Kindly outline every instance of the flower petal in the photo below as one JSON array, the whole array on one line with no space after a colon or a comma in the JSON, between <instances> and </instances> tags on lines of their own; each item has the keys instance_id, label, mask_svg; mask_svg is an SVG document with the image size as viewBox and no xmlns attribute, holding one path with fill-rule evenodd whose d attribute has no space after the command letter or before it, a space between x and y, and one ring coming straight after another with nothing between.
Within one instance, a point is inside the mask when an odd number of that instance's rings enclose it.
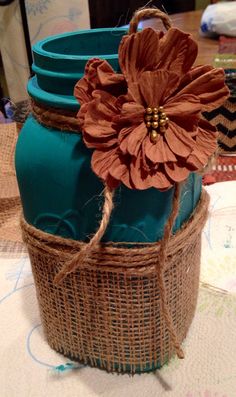
<instances>
[{"instance_id":1,"label":"flower petal","mask_svg":"<svg viewBox=\"0 0 236 397\"><path fill-rule=\"evenodd\" d=\"M170 28L160 40L160 45L158 51L159 57L157 67L160 69L166 69L174 72L179 75L182 75L189 71L189 70L195 61L198 51L197 44L190 35L178 29L174 28Z\"/></svg>"},{"instance_id":2,"label":"flower petal","mask_svg":"<svg viewBox=\"0 0 236 397\"><path fill-rule=\"evenodd\" d=\"M180 82L180 84L178 88L178 91L181 91L183 87L187 86L189 84L194 80L206 73L212 70L214 68L210 65L202 65L194 67L187 72L182 78Z\"/></svg>"},{"instance_id":3,"label":"flower petal","mask_svg":"<svg viewBox=\"0 0 236 397\"><path fill-rule=\"evenodd\" d=\"M151 169L149 173L143 169L141 155L140 153L137 158L133 158L133 159L130 166L130 178L132 182L133 186L133 188L140 190L144 190L150 188L150 187L154 187L158 189L165 190L171 187L172 186L170 181L166 176L164 172L156 170L153 172Z\"/></svg>"},{"instance_id":4,"label":"flower petal","mask_svg":"<svg viewBox=\"0 0 236 397\"><path fill-rule=\"evenodd\" d=\"M192 152L187 159L187 164L191 166L194 170L198 170L202 168L207 165L209 159L215 152L217 148L217 133L215 128L211 124L204 120L201 120L199 124L198 133L196 139L196 143Z\"/></svg>"},{"instance_id":5,"label":"flower petal","mask_svg":"<svg viewBox=\"0 0 236 397\"><path fill-rule=\"evenodd\" d=\"M91 90L86 77L81 78L76 84L74 88L74 95L78 101L81 106L86 103L87 103L91 100L92 96L92 90Z\"/></svg>"},{"instance_id":6,"label":"flower petal","mask_svg":"<svg viewBox=\"0 0 236 397\"><path fill-rule=\"evenodd\" d=\"M134 81L138 81L138 77L141 72L148 70L155 70L157 62L158 54L159 41L161 37L163 37L164 32L157 32L151 28L147 28L139 32L129 35L123 37L119 47L119 59L120 67L126 79L129 83Z\"/></svg>"},{"instance_id":7,"label":"flower petal","mask_svg":"<svg viewBox=\"0 0 236 397\"><path fill-rule=\"evenodd\" d=\"M97 66L97 76L100 83L102 87L108 86L112 86L116 84L123 84L125 81L125 79L123 75L115 72L111 66L107 61L103 60L103 62Z\"/></svg>"},{"instance_id":8,"label":"flower petal","mask_svg":"<svg viewBox=\"0 0 236 397\"><path fill-rule=\"evenodd\" d=\"M216 69L212 68L204 73L204 68L202 68L203 74L196 73L192 72L193 73L187 77L191 76L192 80L187 83L188 79L185 77L186 84L178 93L179 96L186 94L192 94L198 97L201 102L202 106L202 111L209 111L214 109L222 105L229 95L229 90L225 83L225 77L223 69Z\"/></svg>"},{"instance_id":9,"label":"flower petal","mask_svg":"<svg viewBox=\"0 0 236 397\"><path fill-rule=\"evenodd\" d=\"M167 190L173 186L173 185L172 181L168 178L161 166L155 173L156 174L151 175L151 186L160 190Z\"/></svg>"},{"instance_id":10,"label":"flower petal","mask_svg":"<svg viewBox=\"0 0 236 397\"><path fill-rule=\"evenodd\" d=\"M141 145L148 132L147 133L147 128L144 122L143 122L135 128L133 130L129 135L128 138L127 146L127 150L130 155L137 156Z\"/></svg>"},{"instance_id":11,"label":"flower petal","mask_svg":"<svg viewBox=\"0 0 236 397\"><path fill-rule=\"evenodd\" d=\"M144 116L145 112L143 106L140 105L134 102L127 102L121 105L121 111L119 115L115 116L113 120L116 125L121 129L124 127L129 127L127 126L132 125L136 126L142 123L144 119Z\"/></svg>"},{"instance_id":12,"label":"flower petal","mask_svg":"<svg viewBox=\"0 0 236 397\"><path fill-rule=\"evenodd\" d=\"M96 138L95 137L90 135L85 132L83 132L83 140L87 147L91 149L100 149L100 150L113 147L115 144L116 146L118 142L116 134L112 135L114 136L109 136L109 140L107 137L103 138L100 137Z\"/></svg>"},{"instance_id":13,"label":"flower petal","mask_svg":"<svg viewBox=\"0 0 236 397\"><path fill-rule=\"evenodd\" d=\"M94 100L89 103L87 108L87 112L85 115L84 125L83 130L88 134L94 137L102 139L106 137L112 136L117 133L113 125L113 117L117 115L119 111L116 106L116 98L104 91L97 91L99 90L93 92Z\"/></svg>"},{"instance_id":14,"label":"flower petal","mask_svg":"<svg viewBox=\"0 0 236 397\"><path fill-rule=\"evenodd\" d=\"M195 140L193 139L189 133L176 124L170 121L168 129L166 130L164 134L164 138L166 141L169 147L173 153L184 158L185 157L186 158L192 151L195 144Z\"/></svg>"},{"instance_id":15,"label":"flower petal","mask_svg":"<svg viewBox=\"0 0 236 397\"><path fill-rule=\"evenodd\" d=\"M124 36L119 48L119 60L121 69L128 82L138 81L140 73L147 71L154 71L158 69L164 69L175 72L179 75L186 73L192 67L197 55L197 45L190 35L183 32L175 28L169 29L165 34L162 32L153 30L152 28L147 28L142 31L128 36Z\"/></svg>"},{"instance_id":16,"label":"flower petal","mask_svg":"<svg viewBox=\"0 0 236 397\"><path fill-rule=\"evenodd\" d=\"M166 142L163 140L163 136L161 135L160 134L156 143L152 143L149 136L146 138L143 144L144 146L144 151L146 156L151 162L155 164L158 163L162 163L170 161L172 161L176 162L177 160L176 156L174 154L170 149Z\"/></svg>"},{"instance_id":17,"label":"flower petal","mask_svg":"<svg viewBox=\"0 0 236 397\"><path fill-rule=\"evenodd\" d=\"M130 188L132 188L131 183L130 185L129 170L128 168L129 162L126 164L124 156L117 156L117 157L113 162L109 170L109 175L116 180L121 182L126 186Z\"/></svg>"},{"instance_id":18,"label":"flower petal","mask_svg":"<svg viewBox=\"0 0 236 397\"><path fill-rule=\"evenodd\" d=\"M198 121L202 107L201 103L199 99L196 95L190 94L180 94L182 93L178 94L166 101L164 108L165 111L168 116L168 117L172 118L173 117L186 118L190 116L195 116Z\"/></svg>"},{"instance_id":19,"label":"flower petal","mask_svg":"<svg viewBox=\"0 0 236 397\"><path fill-rule=\"evenodd\" d=\"M172 181L177 182L181 182L185 180L188 176L190 172L191 171L187 168L186 168L184 164L180 162L176 162L178 163L165 163L164 166L166 173L171 179Z\"/></svg>"},{"instance_id":20,"label":"flower petal","mask_svg":"<svg viewBox=\"0 0 236 397\"><path fill-rule=\"evenodd\" d=\"M91 164L92 169L98 177L100 177L105 182L108 176L109 170L112 164L117 157L117 147L116 147L109 150L104 151L96 150L94 151L92 155Z\"/></svg>"},{"instance_id":21,"label":"flower petal","mask_svg":"<svg viewBox=\"0 0 236 397\"><path fill-rule=\"evenodd\" d=\"M167 95L169 96L174 91L175 91L179 81L179 77L175 73L164 70L160 70L153 72L144 72L140 75L138 83L132 84L128 84L129 93L131 94L136 101L145 107L149 106L152 107L156 107L164 103Z\"/></svg>"},{"instance_id":22,"label":"flower petal","mask_svg":"<svg viewBox=\"0 0 236 397\"><path fill-rule=\"evenodd\" d=\"M108 86L122 83L124 80L124 76L121 74L116 73L112 67L106 60L97 58L92 58L94 59L89 60L86 65L85 68L85 76L87 79L89 86L94 90L95 90L104 86Z\"/></svg>"},{"instance_id":23,"label":"flower petal","mask_svg":"<svg viewBox=\"0 0 236 397\"><path fill-rule=\"evenodd\" d=\"M97 89L103 89L104 86L111 94L115 94L119 95L123 94L127 92L125 79L123 75L115 72L111 66L106 60L94 58L87 62L85 69L85 73L84 77L77 82L74 89L74 95L78 100L81 105L88 102L92 99L92 92Z\"/></svg>"}]
</instances>

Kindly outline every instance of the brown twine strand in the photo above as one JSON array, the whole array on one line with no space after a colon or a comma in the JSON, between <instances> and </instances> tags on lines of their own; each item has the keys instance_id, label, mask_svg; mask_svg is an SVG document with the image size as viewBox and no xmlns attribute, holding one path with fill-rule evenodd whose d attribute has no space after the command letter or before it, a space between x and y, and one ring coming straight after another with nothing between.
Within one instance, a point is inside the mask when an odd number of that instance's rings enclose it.
<instances>
[{"instance_id":1,"label":"brown twine strand","mask_svg":"<svg viewBox=\"0 0 236 397\"><path fill-rule=\"evenodd\" d=\"M159 268L157 272L158 281L160 290L161 302L162 310L168 330L170 334L172 342L175 348L178 358L183 359L184 357L184 353L179 342L177 335L175 331L173 321L168 307L164 277L165 266L167 257L167 251L168 245L171 235L173 226L178 214L179 209L180 195L181 191L180 184L176 184L175 186L173 198L173 204L171 213L167 222L164 229L164 233L160 248L159 255Z\"/></svg>"},{"instance_id":2,"label":"brown twine strand","mask_svg":"<svg viewBox=\"0 0 236 397\"><path fill-rule=\"evenodd\" d=\"M155 267L157 255L160 251L160 243L142 243L141 247L136 243L119 242L121 243L108 242L99 244L90 255L80 266L82 268L94 268L94 265L98 263L101 268L106 268L109 262L109 269L113 270L117 267L122 267L123 271L130 270L135 273L140 274L143 268L148 267L155 263ZM29 224L22 218L21 225L23 232L23 237L26 244L36 251L47 256L52 255L65 262L71 260L75 254L88 244L87 243L70 239L66 239L62 237L53 235L42 231ZM209 196L207 192L203 190L199 203L188 222L170 238L167 248L167 256L172 257L179 251L184 252L188 247L190 241L195 238L196 233L200 234L206 220L208 214ZM164 267L168 268L168 261Z\"/></svg>"},{"instance_id":3,"label":"brown twine strand","mask_svg":"<svg viewBox=\"0 0 236 397\"><path fill-rule=\"evenodd\" d=\"M106 230L109 223L110 218L113 207L114 206L113 201L114 190L109 189L106 185L104 192L104 204L102 213L102 217L100 225L95 235L91 239L87 245L86 243L79 252L73 256L74 257L65 264L55 278L54 281L57 285L64 280L67 275L75 271L88 257L94 249L98 245Z\"/></svg>"},{"instance_id":4,"label":"brown twine strand","mask_svg":"<svg viewBox=\"0 0 236 397\"><path fill-rule=\"evenodd\" d=\"M81 130L76 117L77 112L63 109L59 109L42 105L32 100L32 113L35 119L41 124L46 126L50 128L55 128L59 130L64 131L80 132Z\"/></svg>"},{"instance_id":5,"label":"brown twine strand","mask_svg":"<svg viewBox=\"0 0 236 397\"><path fill-rule=\"evenodd\" d=\"M171 21L168 15L157 8L141 8L135 12L130 22L130 25L128 34L132 34L137 32L139 22L142 20L148 20L146 19L156 18L160 19L163 23L163 24L167 31L172 25Z\"/></svg>"}]
</instances>

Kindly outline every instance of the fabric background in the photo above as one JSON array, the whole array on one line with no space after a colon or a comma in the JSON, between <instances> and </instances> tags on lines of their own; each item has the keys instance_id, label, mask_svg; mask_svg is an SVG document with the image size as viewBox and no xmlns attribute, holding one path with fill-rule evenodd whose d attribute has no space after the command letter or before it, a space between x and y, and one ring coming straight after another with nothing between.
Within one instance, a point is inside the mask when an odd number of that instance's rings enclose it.
<instances>
[{"instance_id":1,"label":"fabric background","mask_svg":"<svg viewBox=\"0 0 236 397\"><path fill-rule=\"evenodd\" d=\"M26 86L30 74L28 64L24 37L18 0L13 2L10 6L0 7L0 49L6 77L9 94L13 102L17 102L27 98ZM88 0L69 0L65 1L55 0L25 0L26 6L27 16L31 40L31 44L50 35L54 35L59 33L81 29L85 29L90 28L88 4Z\"/></svg>"}]
</instances>

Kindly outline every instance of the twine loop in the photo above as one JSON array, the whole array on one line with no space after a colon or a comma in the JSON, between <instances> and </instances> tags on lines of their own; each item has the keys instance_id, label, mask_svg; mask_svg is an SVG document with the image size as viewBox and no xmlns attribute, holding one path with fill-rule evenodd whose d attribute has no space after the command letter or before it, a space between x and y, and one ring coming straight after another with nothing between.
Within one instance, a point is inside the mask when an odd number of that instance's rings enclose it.
<instances>
[{"instance_id":1,"label":"twine loop","mask_svg":"<svg viewBox=\"0 0 236 397\"><path fill-rule=\"evenodd\" d=\"M151 19L156 18L161 20L166 30L170 29L172 25L171 21L168 15L157 8L141 8L135 12L130 22L129 30L128 33L129 35L137 32L139 22L143 20Z\"/></svg>"}]
</instances>

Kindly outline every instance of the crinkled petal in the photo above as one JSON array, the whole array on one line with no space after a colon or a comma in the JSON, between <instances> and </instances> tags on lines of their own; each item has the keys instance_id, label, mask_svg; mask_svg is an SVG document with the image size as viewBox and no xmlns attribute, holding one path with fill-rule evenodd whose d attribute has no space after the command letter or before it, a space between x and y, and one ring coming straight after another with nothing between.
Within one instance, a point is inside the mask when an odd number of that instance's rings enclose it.
<instances>
[{"instance_id":1,"label":"crinkled petal","mask_svg":"<svg viewBox=\"0 0 236 397\"><path fill-rule=\"evenodd\" d=\"M193 150L190 155L187 159L187 164L191 166L195 170L199 170L207 165L209 159L215 152L217 148L217 133L215 128L211 124L204 120L201 120L199 123L198 133L196 139L196 143Z\"/></svg>"},{"instance_id":2,"label":"crinkled petal","mask_svg":"<svg viewBox=\"0 0 236 397\"><path fill-rule=\"evenodd\" d=\"M133 158L133 159L130 166L130 178L132 182L133 186L133 188L140 190L144 190L150 188L150 187L154 187L158 189L165 190L171 187L171 183L170 181L166 176L164 172L156 170L153 172L151 169L149 173L143 169L142 162L141 153L140 153L137 158Z\"/></svg>"},{"instance_id":3,"label":"crinkled petal","mask_svg":"<svg viewBox=\"0 0 236 397\"><path fill-rule=\"evenodd\" d=\"M181 76L182 75L189 71L196 59L198 51L197 43L193 39L190 35L178 29L174 28L170 28L161 39L158 53L159 57L157 65L158 69L166 69L172 71Z\"/></svg>"},{"instance_id":4,"label":"crinkled petal","mask_svg":"<svg viewBox=\"0 0 236 397\"><path fill-rule=\"evenodd\" d=\"M94 91L93 95L95 99L88 104L87 112L85 115L84 125L83 130L88 134L96 138L104 139L105 137L109 138L115 134L117 134L116 130L113 126L113 117L118 114L119 110L116 106L116 98L104 91Z\"/></svg>"},{"instance_id":5,"label":"crinkled petal","mask_svg":"<svg viewBox=\"0 0 236 397\"><path fill-rule=\"evenodd\" d=\"M112 164L117 157L117 147L116 147L109 150L104 151L96 150L94 151L92 155L91 163L92 169L98 177L100 177L105 182L108 176L109 170Z\"/></svg>"},{"instance_id":6,"label":"crinkled petal","mask_svg":"<svg viewBox=\"0 0 236 397\"><path fill-rule=\"evenodd\" d=\"M171 121L178 125L179 126L187 132L188 132L189 135L193 137L196 136L199 120L200 115L197 113L190 115L190 114L186 117L181 117L181 112L179 115L173 116L171 117Z\"/></svg>"},{"instance_id":7,"label":"crinkled petal","mask_svg":"<svg viewBox=\"0 0 236 397\"><path fill-rule=\"evenodd\" d=\"M197 45L190 35L183 32L175 28L170 28L164 35L161 31L156 31L151 28L147 28L142 31L128 36L124 36L119 48L119 60L121 69L126 78L130 82L137 81L141 72L148 71L154 71L158 69L164 69L175 72L176 74L181 75L187 72L193 64L197 55Z\"/></svg>"},{"instance_id":8,"label":"crinkled petal","mask_svg":"<svg viewBox=\"0 0 236 397\"><path fill-rule=\"evenodd\" d=\"M86 77L81 78L76 84L74 88L74 95L78 101L81 106L86 103L87 103L91 100L92 96L92 91L90 88Z\"/></svg>"},{"instance_id":9,"label":"crinkled petal","mask_svg":"<svg viewBox=\"0 0 236 397\"><path fill-rule=\"evenodd\" d=\"M166 173L172 181L177 182L181 182L185 180L188 176L190 172L190 170L184 165L185 164L178 161L177 163L164 163L164 166Z\"/></svg>"},{"instance_id":10,"label":"crinkled petal","mask_svg":"<svg viewBox=\"0 0 236 397\"><path fill-rule=\"evenodd\" d=\"M100 84L100 82L98 76L97 70L100 65L104 65L107 70L108 67L109 72L113 71L114 74L114 72L110 65L109 66L108 62L97 58L93 58L88 61L85 67L85 73L84 77L77 82L74 88L74 95L78 100L81 105L85 103L90 101L92 98L92 94L93 90L97 89Z\"/></svg>"},{"instance_id":11,"label":"crinkled petal","mask_svg":"<svg viewBox=\"0 0 236 397\"><path fill-rule=\"evenodd\" d=\"M160 190L166 190L172 187L173 185L173 184L169 178L167 176L165 172L164 173L160 167L155 173L150 176L151 182L150 182L152 187L153 187Z\"/></svg>"},{"instance_id":12,"label":"crinkled petal","mask_svg":"<svg viewBox=\"0 0 236 397\"><path fill-rule=\"evenodd\" d=\"M133 126L130 127L124 128L123 127L120 131L118 137L118 141L119 147L122 153L124 154L128 154L128 141L129 135L133 130Z\"/></svg>"},{"instance_id":13,"label":"crinkled petal","mask_svg":"<svg viewBox=\"0 0 236 397\"><path fill-rule=\"evenodd\" d=\"M117 146L118 141L116 133L115 132L113 136L109 136L109 139L106 138L108 137L102 138L101 137L95 138L95 137L90 135L85 132L83 132L83 138L84 142L88 148L93 149L100 149L100 150Z\"/></svg>"},{"instance_id":14,"label":"crinkled petal","mask_svg":"<svg viewBox=\"0 0 236 397\"><path fill-rule=\"evenodd\" d=\"M164 134L164 138L172 152L178 156L185 158L191 153L193 148L195 144L195 140L193 139L189 133L176 124L172 122L170 122L168 127Z\"/></svg>"},{"instance_id":15,"label":"crinkled petal","mask_svg":"<svg viewBox=\"0 0 236 397\"><path fill-rule=\"evenodd\" d=\"M109 170L109 175L116 180L121 182L126 186L130 188L132 188L131 183L130 185L129 168L128 170L129 163L125 162L125 160L124 156L122 156L118 155L116 159L113 162Z\"/></svg>"},{"instance_id":16,"label":"crinkled petal","mask_svg":"<svg viewBox=\"0 0 236 397\"><path fill-rule=\"evenodd\" d=\"M204 73L204 68L202 68L203 74L196 73L193 72L191 76L192 77L192 81L188 83L188 79L185 78L186 84L178 93L179 96L186 94L192 94L198 97L201 102L202 106L202 111L210 111L222 105L229 95L229 90L225 83L225 75L223 69L218 69L212 68Z\"/></svg>"},{"instance_id":17,"label":"crinkled petal","mask_svg":"<svg viewBox=\"0 0 236 397\"><path fill-rule=\"evenodd\" d=\"M120 67L128 83L135 81L138 81L139 74L147 70L155 70L157 63L159 47L159 41L163 36L163 32L158 32L150 28L146 28L140 32L130 35L128 35L123 37L119 47L119 59Z\"/></svg>"},{"instance_id":18,"label":"crinkled petal","mask_svg":"<svg viewBox=\"0 0 236 397\"><path fill-rule=\"evenodd\" d=\"M77 114L77 118L78 124L83 132L84 123L84 119L87 112L88 104L90 102L88 102L84 103L84 104L80 106L80 109Z\"/></svg>"},{"instance_id":19,"label":"crinkled petal","mask_svg":"<svg viewBox=\"0 0 236 397\"><path fill-rule=\"evenodd\" d=\"M125 81L125 79L123 75L115 72L108 62L104 60L98 67L97 69L97 73L98 79L102 87L110 86L110 87L117 84L119 85L124 83Z\"/></svg>"},{"instance_id":20,"label":"crinkled petal","mask_svg":"<svg viewBox=\"0 0 236 397\"><path fill-rule=\"evenodd\" d=\"M147 135L147 128L144 122L143 121L140 125L133 129L133 131L129 134L127 144L127 150L130 155L137 156L140 149L140 147L144 139Z\"/></svg>"},{"instance_id":21,"label":"crinkled petal","mask_svg":"<svg viewBox=\"0 0 236 397\"><path fill-rule=\"evenodd\" d=\"M178 94L166 101L164 108L164 110L169 118L171 119L172 117L187 118L190 116L195 116L197 121L199 118L202 107L201 103L199 99L196 95L192 94L180 94L182 93Z\"/></svg>"},{"instance_id":22,"label":"crinkled petal","mask_svg":"<svg viewBox=\"0 0 236 397\"><path fill-rule=\"evenodd\" d=\"M182 76L179 87L178 86L178 91L181 91L183 87L187 86L189 84L194 80L208 72L212 70L214 68L210 65L201 65L192 68L184 75Z\"/></svg>"},{"instance_id":23,"label":"crinkled petal","mask_svg":"<svg viewBox=\"0 0 236 397\"><path fill-rule=\"evenodd\" d=\"M116 94L120 95L125 93L127 91L125 79L123 75L115 72L109 63L105 60L95 58L88 61L85 68L85 73L84 77L77 82L74 89L74 95L77 99L81 105L88 102L92 99L92 92L97 89L107 89L112 95Z\"/></svg>"},{"instance_id":24,"label":"crinkled petal","mask_svg":"<svg viewBox=\"0 0 236 397\"><path fill-rule=\"evenodd\" d=\"M179 77L175 73L164 70L160 70L153 72L143 72L140 76L138 83L134 83L128 84L129 93L131 94L136 101L145 107L149 106L152 107L156 107L164 104L167 95L169 96L174 91L175 91L179 81Z\"/></svg>"},{"instance_id":25,"label":"crinkled petal","mask_svg":"<svg viewBox=\"0 0 236 397\"><path fill-rule=\"evenodd\" d=\"M156 143L152 143L149 136L143 141L145 155L153 164L159 163L170 162L176 162L177 160L176 156L175 155L164 140L162 135L159 135L158 139Z\"/></svg>"},{"instance_id":26,"label":"crinkled petal","mask_svg":"<svg viewBox=\"0 0 236 397\"><path fill-rule=\"evenodd\" d=\"M137 125L141 123L144 119L144 114L145 112L143 106L135 102L127 102L122 105L120 114L113 121L120 125L125 124L123 125L135 124Z\"/></svg>"},{"instance_id":27,"label":"crinkled petal","mask_svg":"<svg viewBox=\"0 0 236 397\"><path fill-rule=\"evenodd\" d=\"M111 85L123 83L124 79L125 80L123 75L115 72L111 65L106 61L107 60L96 58L92 58L94 59L89 60L86 65L85 68L85 76L87 79L88 83L91 87L94 91L95 90L104 86L111 86Z\"/></svg>"}]
</instances>

